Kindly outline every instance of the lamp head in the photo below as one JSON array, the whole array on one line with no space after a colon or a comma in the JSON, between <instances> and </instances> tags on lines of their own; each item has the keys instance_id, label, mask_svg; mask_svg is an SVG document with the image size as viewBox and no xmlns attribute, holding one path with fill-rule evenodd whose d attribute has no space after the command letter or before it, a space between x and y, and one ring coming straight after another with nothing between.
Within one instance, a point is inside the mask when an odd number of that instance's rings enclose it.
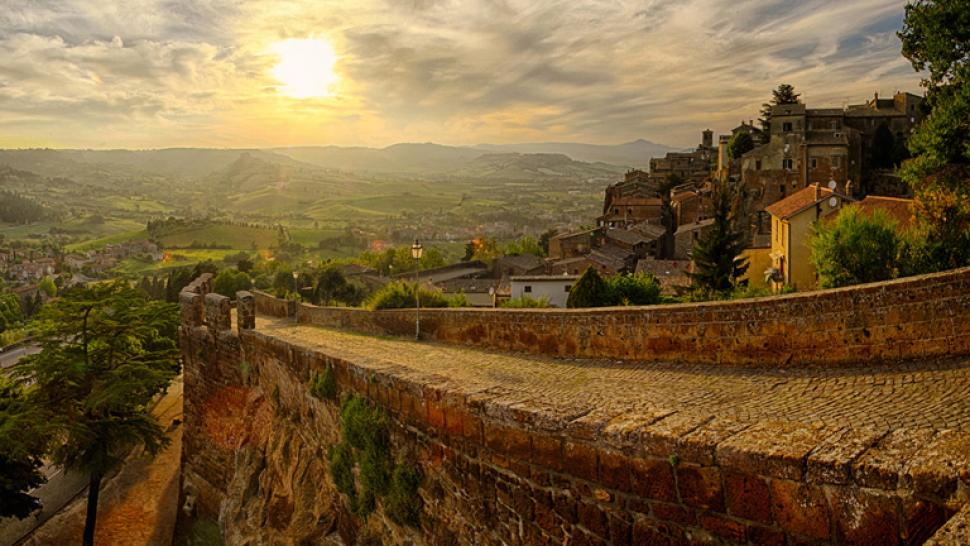
<instances>
[{"instance_id":1,"label":"lamp head","mask_svg":"<svg viewBox=\"0 0 970 546\"><path fill-rule=\"evenodd\" d=\"M294 280L297 280L299 276L299 272L295 270L294 272L293 270L293 276Z\"/></svg>"},{"instance_id":2,"label":"lamp head","mask_svg":"<svg viewBox=\"0 0 970 546\"><path fill-rule=\"evenodd\" d=\"M416 238L411 248L411 253L413 259L417 260L421 258L423 254L423 248L419 241Z\"/></svg>"}]
</instances>

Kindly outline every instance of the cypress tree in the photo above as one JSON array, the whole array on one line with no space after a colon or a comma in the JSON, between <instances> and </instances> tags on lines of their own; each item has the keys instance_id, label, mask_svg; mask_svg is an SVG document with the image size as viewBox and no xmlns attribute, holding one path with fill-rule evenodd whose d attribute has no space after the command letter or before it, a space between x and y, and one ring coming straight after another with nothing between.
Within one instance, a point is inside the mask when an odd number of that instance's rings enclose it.
<instances>
[{"instance_id":1,"label":"cypress tree","mask_svg":"<svg viewBox=\"0 0 970 546\"><path fill-rule=\"evenodd\" d=\"M747 258L742 258L741 254L747 247L746 233L733 230L732 193L727 187L723 187L714 194L712 201L712 210L713 222L712 229L696 243L693 249L694 270L688 274L696 289L709 290L721 292L731 290L734 286L737 278L744 274L748 268Z\"/></svg>"},{"instance_id":2,"label":"cypress tree","mask_svg":"<svg viewBox=\"0 0 970 546\"><path fill-rule=\"evenodd\" d=\"M605 301L608 295L606 283L591 265L573 286L567 299L567 308L573 308L596 307L605 305Z\"/></svg>"}]
</instances>

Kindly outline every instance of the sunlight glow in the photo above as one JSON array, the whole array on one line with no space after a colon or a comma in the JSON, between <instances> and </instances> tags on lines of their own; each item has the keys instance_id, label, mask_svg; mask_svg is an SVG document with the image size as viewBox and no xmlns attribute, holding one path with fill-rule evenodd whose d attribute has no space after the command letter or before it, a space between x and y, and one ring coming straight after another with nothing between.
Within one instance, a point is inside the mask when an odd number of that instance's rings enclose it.
<instances>
[{"instance_id":1,"label":"sunlight glow","mask_svg":"<svg viewBox=\"0 0 970 546\"><path fill-rule=\"evenodd\" d=\"M318 38L288 39L275 45L274 49L281 57L280 62L272 69L272 75L285 85L280 89L287 95L296 98L306 98L332 95L331 88L339 79L333 70L337 57L332 45L328 41Z\"/></svg>"}]
</instances>

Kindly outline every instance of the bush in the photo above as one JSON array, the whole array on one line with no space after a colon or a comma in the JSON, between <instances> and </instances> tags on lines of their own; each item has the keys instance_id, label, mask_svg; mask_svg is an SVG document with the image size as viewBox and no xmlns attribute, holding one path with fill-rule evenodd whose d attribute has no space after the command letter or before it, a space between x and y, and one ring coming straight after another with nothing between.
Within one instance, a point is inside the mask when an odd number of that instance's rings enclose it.
<instances>
[{"instance_id":1,"label":"bush","mask_svg":"<svg viewBox=\"0 0 970 546\"><path fill-rule=\"evenodd\" d=\"M664 299L659 282L653 273L640 273L635 275L625 274L615 275L606 281L607 290L603 305L608 306L615 306L619 305L628 306L651 305L662 303Z\"/></svg>"},{"instance_id":2,"label":"bush","mask_svg":"<svg viewBox=\"0 0 970 546\"><path fill-rule=\"evenodd\" d=\"M252 289L252 283L249 277L246 273L232 269L227 269L218 274L213 282L213 291L219 294L235 300L237 291L248 291Z\"/></svg>"},{"instance_id":3,"label":"bush","mask_svg":"<svg viewBox=\"0 0 970 546\"><path fill-rule=\"evenodd\" d=\"M376 292L367 300L367 306L372 310L415 308L416 304L415 291L415 283L398 281L387 285ZM422 286L420 292L421 307L432 308L448 307L448 299L440 292L436 290L430 290Z\"/></svg>"},{"instance_id":4,"label":"bush","mask_svg":"<svg viewBox=\"0 0 970 546\"><path fill-rule=\"evenodd\" d=\"M336 383L332 367L332 363L328 360L326 363L326 368L322 374L315 374L311 382L311 386L310 391L313 396L319 399L335 400L337 392Z\"/></svg>"},{"instance_id":5,"label":"bush","mask_svg":"<svg viewBox=\"0 0 970 546\"><path fill-rule=\"evenodd\" d=\"M511 299L500 304L500 308L550 308L551 306L546 295L543 295L541 298L537 299L526 296L518 298Z\"/></svg>"},{"instance_id":6,"label":"bush","mask_svg":"<svg viewBox=\"0 0 970 546\"><path fill-rule=\"evenodd\" d=\"M834 222L828 223L823 220L816 221L813 225L814 233L808 244L812 252L811 261L819 275L819 288L833 288L887 280L896 276L900 268L900 251L903 243L897 233L897 222L881 211L876 211L869 217L858 206L848 205L843 208Z\"/></svg>"}]
</instances>

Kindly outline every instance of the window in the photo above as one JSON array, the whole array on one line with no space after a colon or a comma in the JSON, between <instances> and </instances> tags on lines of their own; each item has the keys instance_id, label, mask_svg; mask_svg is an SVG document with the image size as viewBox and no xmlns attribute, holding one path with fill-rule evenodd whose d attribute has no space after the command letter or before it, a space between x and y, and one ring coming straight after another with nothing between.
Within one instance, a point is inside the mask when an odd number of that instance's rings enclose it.
<instances>
[{"instance_id":1,"label":"window","mask_svg":"<svg viewBox=\"0 0 970 546\"><path fill-rule=\"evenodd\" d=\"M839 122L834 120L832 121L831 122L831 130L833 130L834 131L839 129L838 123Z\"/></svg>"},{"instance_id":2,"label":"window","mask_svg":"<svg viewBox=\"0 0 970 546\"><path fill-rule=\"evenodd\" d=\"M532 286L528 285L526 286L525 286L523 291L526 293L531 293L532 291Z\"/></svg>"},{"instance_id":3,"label":"window","mask_svg":"<svg viewBox=\"0 0 970 546\"><path fill-rule=\"evenodd\" d=\"M786 132L792 132L793 128L792 123L790 122L784 122L783 125L783 131Z\"/></svg>"},{"instance_id":4,"label":"window","mask_svg":"<svg viewBox=\"0 0 970 546\"><path fill-rule=\"evenodd\" d=\"M569 292L571 291L572 285L566 285L564 291L568 293Z\"/></svg>"},{"instance_id":5,"label":"window","mask_svg":"<svg viewBox=\"0 0 970 546\"><path fill-rule=\"evenodd\" d=\"M762 162L761 160L757 160L756 163L756 170L761 170L762 168Z\"/></svg>"},{"instance_id":6,"label":"window","mask_svg":"<svg viewBox=\"0 0 970 546\"><path fill-rule=\"evenodd\" d=\"M783 159L782 164L783 169L788 170L792 170L793 168L793 160L790 158L787 158Z\"/></svg>"},{"instance_id":7,"label":"window","mask_svg":"<svg viewBox=\"0 0 970 546\"><path fill-rule=\"evenodd\" d=\"M782 183L779 187L779 192L783 197L786 193L786 186L783 184Z\"/></svg>"},{"instance_id":8,"label":"window","mask_svg":"<svg viewBox=\"0 0 970 546\"><path fill-rule=\"evenodd\" d=\"M836 156L832 158L832 164L833 168L840 168L841 162L841 157L837 156Z\"/></svg>"},{"instance_id":9,"label":"window","mask_svg":"<svg viewBox=\"0 0 970 546\"><path fill-rule=\"evenodd\" d=\"M813 169L817 169L818 167L818 158L814 157L812 157L811 160L811 168Z\"/></svg>"}]
</instances>

